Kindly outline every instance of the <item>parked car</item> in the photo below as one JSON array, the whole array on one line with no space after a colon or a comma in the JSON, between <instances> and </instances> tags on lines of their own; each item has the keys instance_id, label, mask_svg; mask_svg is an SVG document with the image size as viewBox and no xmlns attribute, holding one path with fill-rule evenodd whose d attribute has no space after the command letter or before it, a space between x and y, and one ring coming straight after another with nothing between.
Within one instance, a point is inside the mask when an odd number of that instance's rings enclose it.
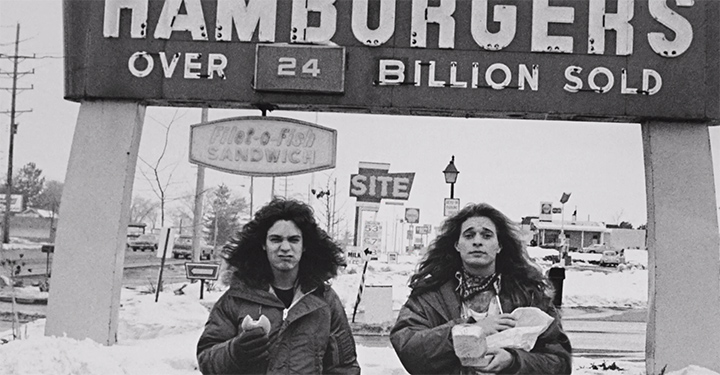
<instances>
[{"instance_id":1,"label":"parked car","mask_svg":"<svg viewBox=\"0 0 720 375\"><path fill-rule=\"evenodd\" d=\"M607 250L614 250L605 244L592 244L592 245L585 247L580 250L581 253L602 253Z\"/></svg>"},{"instance_id":2,"label":"parked car","mask_svg":"<svg viewBox=\"0 0 720 375\"><path fill-rule=\"evenodd\" d=\"M129 238L127 243L128 249L132 249L134 252L139 250L144 252L146 250L153 251L157 250L158 244L158 240L156 235L152 234L142 234L133 238Z\"/></svg>"},{"instance_id":3,"label":"parked car","mask_svg":"<svg viewBox=\"0 0 720 375\"><path fill-rule=\"evenodd\" d=\"M604 250L599 262L601 266L617 266L620 264L625 263L624 250L617 251L615 250Z\"/></svg>"},{"instance_id":4,"label":"parked car","mask_svg":"<svg viewBox=\"0 0 720 375\"><path fill-rule=\"evenodd\" d=\"M181 235L176 237L174 243L172 253L174 258L177 259L181 258L190 259L192 258L192 236L188 235ZM202 240L200 242L201 253L200 256L200 260L205 259L210 260L213 253L213 247L208 245Z\"/></svg>"}]
</instances>

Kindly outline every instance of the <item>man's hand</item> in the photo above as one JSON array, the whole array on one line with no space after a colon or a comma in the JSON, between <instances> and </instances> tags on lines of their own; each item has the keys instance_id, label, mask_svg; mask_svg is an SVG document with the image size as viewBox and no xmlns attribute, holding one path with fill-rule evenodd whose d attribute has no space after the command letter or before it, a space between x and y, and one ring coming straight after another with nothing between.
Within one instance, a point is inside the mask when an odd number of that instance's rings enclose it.
<instances>
[{"instance_id":1,"label":"man's hand","mask_svg":"<svg viewBox=\"0 0 720 375\"><path fill-rule=\"evenodd\" d=\"M491 361L487 365L483 366L473 367L475 369L481 372L486 373L498 373L510 367L513 363L513 357L511 353L504 349L500 348L489 348L485 355L486 358L491 357Z\"/></svg>"},{"instance_id":2,"label":"man's hand","mask_svg":"<svg viewBox=\"0 0 720 375\"><path fill-rule=\"evenodd\" d=\"M270 346L269 338L262 327L257 327L245 331L237 338L233 344L233 348L235 360L242 363L248 363L266 360L269 355L268 350Z\"/></svg>"},{"instance_id":3,"label":"man's hand","mask_svg":"<svg viewBox=\"0 0 720 375\"><path fill-rule=\"evenodd\" d=\"M472 323L482 327L483 333L487 336L515 327L516 323L516 318L510 314L500 314L498 315L489 315L474 323Z\"/></svg>"}]
</instances>

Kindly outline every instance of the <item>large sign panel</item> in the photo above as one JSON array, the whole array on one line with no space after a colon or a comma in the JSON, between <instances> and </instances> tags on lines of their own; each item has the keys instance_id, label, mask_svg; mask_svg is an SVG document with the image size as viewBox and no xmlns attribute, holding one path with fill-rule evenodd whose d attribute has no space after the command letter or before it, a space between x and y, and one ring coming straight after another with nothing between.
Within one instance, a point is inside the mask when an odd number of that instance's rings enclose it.
<instances>
[{"instance_id":1,"label":"large sign panel","mask_svg":"<svg viewBox=\"0 0 720 375\"><path fill-rule=\"evenodd\" d=\"M360 162L357 174L351 174L349 195L356 198L357 203L364 202L380 203L382 199L387 199L408 200L414 179L415 173L389 173L389 164Z\"/></svg>"},{"instance_id":2,"label":"large sign panel","mask_svg":"<svg viewBox=\"0 0 720 375\"><path fill-rule=\"evenodd\" d=\"M283 110L313 110L399 114L585 120L633 121L652 119L720 121L720 89L718 73L720 20L720 1L665 0L193 0L65 0L66 97L71 100L134 100L153 105L193 105L203 103L216 107L251 108L270 105Z\"/></svg>"},{"instance_id":3,"label":"large sign panel","mask_svg":"<svg viewBox=\"0 0 720 375\"><path fill-rule=\"evenodd\" d=\"M226 119L191 125L189 161L193 163L231 173L256 176L285 176L327 169L335 167L337 140L337 130L290 118L274 117L247 116Z\"/></svg>"}]
</instances>

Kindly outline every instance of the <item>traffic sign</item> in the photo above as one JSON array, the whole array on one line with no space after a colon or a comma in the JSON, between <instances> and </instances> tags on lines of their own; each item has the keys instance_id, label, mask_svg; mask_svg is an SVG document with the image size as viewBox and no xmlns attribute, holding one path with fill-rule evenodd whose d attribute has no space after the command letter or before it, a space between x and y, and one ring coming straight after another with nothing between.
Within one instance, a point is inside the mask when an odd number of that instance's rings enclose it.
<instances>
[{"instance_id":1,"label":"traffic sign","mask_svg":"<svg viewBox=\"0 0 720 375\"><path fill-rule=\"evenodd\" d=\"M190 262L186 263L185 262L186 278L190 279L211 280L218 280L220 265L215 263L188 263Z\"/></svg>"}]
</instances>

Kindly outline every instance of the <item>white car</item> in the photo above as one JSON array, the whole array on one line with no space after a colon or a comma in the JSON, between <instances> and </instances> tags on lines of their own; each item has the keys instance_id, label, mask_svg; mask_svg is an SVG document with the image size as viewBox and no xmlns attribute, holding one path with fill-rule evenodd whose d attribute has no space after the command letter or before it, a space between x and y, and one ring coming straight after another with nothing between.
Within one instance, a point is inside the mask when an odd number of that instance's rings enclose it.
<instances>
[{"instance_id":1,"label":"white car","mask_svg":"<svg viewBox=\"0 0 720 375\"><path fill-rule=\"evenodd\" d=\"M617 266L620 264L625 263L624 250L620 250L619 252L615 250L604 250L599 262L601 266Z\"/></svg>"},{"instance_id":2,"label":"white car","mask_svg":"<svg viewBox=\"0 0 720 375\"><path fill-rule=\"evenodd\" d=\"M605 244L592 244L592 245L585 247L580 250L581 253L602 253L607 250L612 250L610 247Z\"/></svg>"}]
</instances>

